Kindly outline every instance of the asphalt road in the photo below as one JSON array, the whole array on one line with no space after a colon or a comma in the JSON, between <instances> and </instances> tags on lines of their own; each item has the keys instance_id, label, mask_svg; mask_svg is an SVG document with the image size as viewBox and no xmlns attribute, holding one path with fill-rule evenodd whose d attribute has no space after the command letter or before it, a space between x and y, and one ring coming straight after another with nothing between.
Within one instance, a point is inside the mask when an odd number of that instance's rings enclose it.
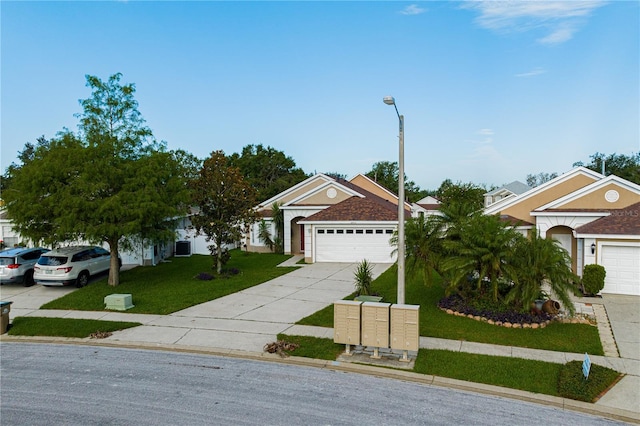
<instances>
[{"instance_id":1,"label":"asphalt road","mask_svg":"<svg viewBox=\"0 0 640 426\"><path fill-rule=\"evenodd\" d=\"M161 425L248 425L263 424L286 425L332 425L367 424L390 425L460 424L487 425L578 425L582 426L620 423L586 415L523 402L363 375L312 368L213 356L169 352L102 347L5 342L0 345L0 424L5 425Z\"/></svg>"}]
</instances>

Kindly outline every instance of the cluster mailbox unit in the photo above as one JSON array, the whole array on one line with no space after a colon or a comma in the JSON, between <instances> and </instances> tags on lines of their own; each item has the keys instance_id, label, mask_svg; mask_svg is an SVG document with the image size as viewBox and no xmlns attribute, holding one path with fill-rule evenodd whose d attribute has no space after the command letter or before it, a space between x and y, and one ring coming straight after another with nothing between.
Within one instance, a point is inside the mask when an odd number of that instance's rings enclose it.
<instances>
[{"instance_id":1,"label":"cluster mailbox unit","mask_svg":"<svg viewBox=\"0 0 640 426\"><path fill-rule=\"evenodd\" d=\"M351 345L360 345L366 347L374 347L372 358L380 358L379 348L389 348L402 351L401 361L408 361L408 351L419 351L419 305L412 305L351 301L336 301L334 305L334 342L346 345L345 355L351 355Z\"/></svg>"}]
</instances>

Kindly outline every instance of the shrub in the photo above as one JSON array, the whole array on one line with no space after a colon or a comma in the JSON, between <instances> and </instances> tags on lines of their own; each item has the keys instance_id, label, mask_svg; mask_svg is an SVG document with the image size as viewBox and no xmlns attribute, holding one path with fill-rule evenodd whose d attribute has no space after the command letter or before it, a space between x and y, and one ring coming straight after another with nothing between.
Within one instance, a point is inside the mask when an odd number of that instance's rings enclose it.
<instances>
[{"instance_id":1,"label":"shrub","mask_svg":"<svg viewBox=\"0 0 640 426\"><path fill-rule=\"evenodd\" d=\"M584 266L583 273L582 281L583 291L587 294L593 295L598 293L604 288L604 284L606 273L605 268L601 265L593 264Z\"/></svg>"},{"instance_id":2,"label":"shrub","mask_svg":"<svg viewBox=\"0 0 640 426\"><path fill-rule=\"evenodd\" d=\"M444 298L438 302L438 306L443 309L449 309L467 315L479 316L495 322L526 323L544 323L552 319L552 316L544 312L534 313L528 313L520 312L510 309L504 305L495 304L492 306L486 303L480 303L470 302L455 294Z\"/></svg>"},{"instance_id":3,"label":"shrub","mask_svg":"<svg viewBox=\"0 0 640 426\"><path fill-rule=\"evenodd\" d=\"M605 367L593 364L591 365L588 379L585 380L582 369L582 361L571 361L563 366L560 372L558 380L558 392L560 396L576 400L588 402L593 402L621 376L619 372Z\"/></svg>"},{"instance_id":4,"label":"shrub","mask_svg":"<svg viewBox=\"0 0 640 426\"><path fill-rule=\"evenodd\" d=\"M197 274L195 278L199 280L203 280L207 281L212 280L215 278L214 276L208 273L203 272L201 273Z\"/></svg>"},{"instance_id":5,"label":"shrub","mask_svg":"<svg viewBox=\"0 0 640 426\"><path fill-rule=\"evenodd\" d=\"M373 268L371 264L364 258L358 265L354 273L355 281L356 296L365 295L371 295L371 284L373 280L373 276L372 274Z\"/></svg>"}]
</instances>

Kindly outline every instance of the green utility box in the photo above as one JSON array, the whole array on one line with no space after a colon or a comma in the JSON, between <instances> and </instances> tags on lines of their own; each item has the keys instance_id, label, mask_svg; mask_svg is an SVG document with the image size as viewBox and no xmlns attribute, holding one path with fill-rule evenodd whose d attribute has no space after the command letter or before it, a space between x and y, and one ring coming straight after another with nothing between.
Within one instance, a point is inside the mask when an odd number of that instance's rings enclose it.
<instances>
[{"instance_id":1,"label":"green utility box","mask_svg":"<svg viewBox=\"0 0 640 426\"><path fill-rule=\"evenodd\" d=\"M123 311L131 308L135 306L132 303L132 294L112 294L104 297L105 309Z\"/></svg>"}]
</instances>

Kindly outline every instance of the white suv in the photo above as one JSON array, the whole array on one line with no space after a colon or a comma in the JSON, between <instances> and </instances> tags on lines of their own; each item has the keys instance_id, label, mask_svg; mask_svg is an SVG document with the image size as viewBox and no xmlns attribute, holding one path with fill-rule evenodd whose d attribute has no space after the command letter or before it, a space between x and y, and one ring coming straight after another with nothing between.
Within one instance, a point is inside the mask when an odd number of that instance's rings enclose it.
<instances>
[{"instance_id":1,"label":"white suv","mask_svg":"<svg viewBox=\"0 0 640 426\"><path fill-rule=\"evenodd\" d=\"M74 284L78 287L82 287L87 286L90 276L108 271L110 267L110 253L106 250L100 247L94 246L71 246L53 250L41 256L34 268L34 279L36 283L46 286L61 286Z\"/></svg>"},{"instance_id":2,"label":"white suv","mask_svg":"<svg viewBox=\"0 0 640 426\"><path fill-rule=\"evenodd\" d=\"M11 283L22 283L26 286L30 286L34 284L33 273L34 275L34 266L41 255L50 250L43 248L33 248L17 247L4 250L0 252L0 284Z\"/></svg>"}]
</instances>

